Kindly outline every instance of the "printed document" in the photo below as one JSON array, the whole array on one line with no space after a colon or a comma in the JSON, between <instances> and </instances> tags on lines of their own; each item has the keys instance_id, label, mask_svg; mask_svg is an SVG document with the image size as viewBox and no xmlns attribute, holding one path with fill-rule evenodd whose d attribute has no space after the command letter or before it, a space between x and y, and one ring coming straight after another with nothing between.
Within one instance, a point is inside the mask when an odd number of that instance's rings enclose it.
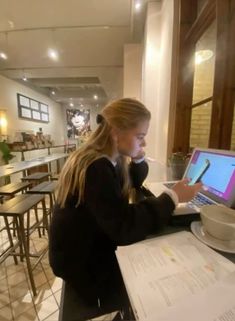
<instances>
[{"instance_id":1,"label":"printed document","mask_svg":"<svg viewBox=\"0 0 235 321\"><path fill-rule=\"evenodd\" d=\"M207 292L214 286L223 280L235 271L235 264L228 260L205 245L195 238L191 232L180 232L151 239L128 246L118 248L116 254L122 274L133 309L138 320L145 321L154 321L191 320L188 315L183 318L184 313L178 317L176 311L173 319L167 319L168 312L173 308L175 309L186 300L193 301L197 297L203 295L207 297ZM235 277L234 279L233 288L235 287ZM211 321L218 321L215 318ZM161 315L163 319L158 319Z\"/></svg>"},{"instance_id":2,"label":"printed document","mask_svg":"<svg viewBox=\"0 0 235 321\"><path fill-rule=\"evenodd\" d=\"M163 314L157 317L156 321L161 321L186 320L186 316L189 321L235 321L235 273L233 273L228 275L225 279L217 282L206 290L196 295L192 298L184 300L180 303L171 308L167 309Z\"/></svg>"}]
</instances>

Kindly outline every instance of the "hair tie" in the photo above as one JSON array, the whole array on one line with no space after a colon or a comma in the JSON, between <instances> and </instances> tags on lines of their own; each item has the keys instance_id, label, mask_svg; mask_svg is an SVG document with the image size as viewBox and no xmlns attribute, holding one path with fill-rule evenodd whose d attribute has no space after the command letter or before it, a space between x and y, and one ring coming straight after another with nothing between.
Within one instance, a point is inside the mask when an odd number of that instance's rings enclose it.
<instances>
[{"instance_id":1,"label":"hair tie","mask_svg":"<svg viewBox=\"0 0 235 321\"><path fill-rule=\"evenodd\" d=\"M104 120L104 118L101 114L97 114L96 119L97 124L102 124Z\"/></svg>"}]
</instances>

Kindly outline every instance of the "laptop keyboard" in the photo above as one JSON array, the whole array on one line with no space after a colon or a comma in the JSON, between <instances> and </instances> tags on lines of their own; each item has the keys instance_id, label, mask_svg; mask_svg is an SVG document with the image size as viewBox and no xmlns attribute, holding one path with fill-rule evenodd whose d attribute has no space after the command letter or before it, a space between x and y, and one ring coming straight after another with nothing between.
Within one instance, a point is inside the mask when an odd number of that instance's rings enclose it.
<instances>
[{"instance_id":1,"label":"laptop keyboard","mask_svg":"<svg viewBox=\"0 0 235 321\"><path fill-rule=\"evenodd\" d=\"M198 194L189 202L188 201L188 206L192 208L196 207L200 208L205 205L210 205L215 204L214 202L204 196L205 195ZM168 188L172 188L175 184L177 182L171 182L167 183L164 183L164 187L165 186Z\"/></svg>"},{"instance_id":2,"label":"laptop keyboard","mask_svg":"<svg viewBox=\"0 0 235 321\"><path fill-rule=\"evenodd\" d=\"M198 194L189 202L189 207L192 203L192 206L196 206L200 208L201 207L205 205L208 205L215 204L215 203L202 195Z\"/></svg>"}]
</instances>

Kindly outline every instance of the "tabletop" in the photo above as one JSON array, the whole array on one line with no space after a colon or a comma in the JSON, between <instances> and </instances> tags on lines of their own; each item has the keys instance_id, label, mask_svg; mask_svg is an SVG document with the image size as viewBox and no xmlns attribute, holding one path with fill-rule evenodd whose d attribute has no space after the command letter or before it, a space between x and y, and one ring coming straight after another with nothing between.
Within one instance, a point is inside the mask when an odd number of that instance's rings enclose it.
<instances>
[{"instance_id":1,"label":"tabletop","mask_svg":"<svg viewBox=\"0 0 235 321\"><path fill-rule=\"evenodd\" d=\"M40 157L38 157L34 159L13 163L8 164L6 165L0 166L0 177L2 177L17 173L31 168L37 166L44 165L42 164L47 164L60 159L67 158L69 155L65 153L56 153L51 155Z\"/></svg>"}]
</instances>

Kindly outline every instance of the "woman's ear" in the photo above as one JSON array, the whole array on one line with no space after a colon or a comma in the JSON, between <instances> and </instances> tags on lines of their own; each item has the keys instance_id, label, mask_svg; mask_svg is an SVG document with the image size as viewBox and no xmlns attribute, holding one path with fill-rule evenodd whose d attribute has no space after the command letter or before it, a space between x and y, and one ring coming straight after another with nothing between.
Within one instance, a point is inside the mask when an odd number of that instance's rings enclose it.
<instances>
[{"instance_id":1,"label":"woman's ear","mask_svg":"<svg viewBox=\"0 0 235 321\"><path fill-rule=\"evenodd\" d=\"M117 143L118 141L118 130L116 128L112 128L111 131L111 136L114 142Z\"/></svg>"}]
</instances>

